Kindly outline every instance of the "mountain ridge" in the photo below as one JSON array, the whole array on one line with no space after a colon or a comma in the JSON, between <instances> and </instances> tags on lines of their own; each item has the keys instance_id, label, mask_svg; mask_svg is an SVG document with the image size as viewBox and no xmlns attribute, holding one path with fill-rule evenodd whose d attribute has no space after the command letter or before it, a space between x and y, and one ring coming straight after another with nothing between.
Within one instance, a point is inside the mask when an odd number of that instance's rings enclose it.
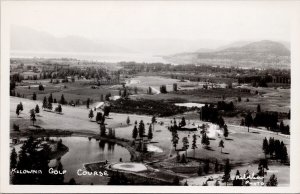
<instances>
[{"instance_id":1,"label":"mountain ridge","mask_svg":"<svg viewBox=\"0 0 300 194\"><path fill-rule=\"evenodd\" d=\"M243 46L231 47L223 49L210 52L202 52L180 53L164 57L165 60L179 64L192 64L190 63L198 64L202 64L224 66L250 67L265 68L271 67L282 68L289 68L290 64L290 52L288 48L284 45L282 43L268 40L258 41L249 43Z\"/></svg>"}]
</instances>

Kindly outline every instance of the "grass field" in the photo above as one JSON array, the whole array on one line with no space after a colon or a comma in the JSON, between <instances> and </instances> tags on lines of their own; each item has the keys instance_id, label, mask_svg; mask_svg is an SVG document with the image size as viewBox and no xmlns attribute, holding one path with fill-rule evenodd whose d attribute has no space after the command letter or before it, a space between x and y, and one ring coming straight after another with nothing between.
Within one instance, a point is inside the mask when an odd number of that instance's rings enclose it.
<instances>
[{"instance_id":1,"label":"grass field","mask_svg":"<svg viewBox=\"0 0 300 194\"><path fill-rule=\"evenodd\" d=\"M262 151L262 142L263 138L275 137L286 144L289 152L289 139L279 135L265 131L256 131L252 128L248 134L246 127L234 126L229 126L229 140L224 140L224 138L216 136L215 139L210 141L210 150L205 149L200 143L200 139L198 139L197 147L195 156L198 158L217 158L221 160L228 158L234 163L252 162L265 156ZM99 133L99 126L94 121L94 117L91 122L88 116L89 110L84 107L78 107L62 106L63 111L63 115L57 114L53 112L43 111L42 110L37 119L36 125L46 129L65 129L73 131L90 131L95 133ZM132 132L133 126L131 123L129 126L125 123L128 115L131 121L131 122L143 120L146 127L146 133L148 132L149 124L151 121L151 116L121 114L111 113L108 119L106 119L107 127L115 128L116 132L116 136L128 139L132 139ZM25 130L31 124L29 120L29 110L34 108L37 103L41 107L42 102L23 99L21 98L11 97L11 108L10 112L11 116L11 124L15 123L20 125L21 130ZM171 119L167 118L157 118L158 122L164 122L164 125L155 124L154 129L154 135L153 142L159 142L153 144L163 150L163 153L157 153L158 156L163 156L167 158L171 155L175 156L175 152L171 142L171 134L167 128ZM192 143L192 132L178 132L180 138L178 148L182 147L181 139L185 136L189 136L189 142ZM23 102L24 110L18 118L15 112L16 107L19 102ZM221 154L218 144L221 138L225 141L225 148ZM187 121L187 122L194 123L201 126L203 122L196 120ZM188 151L188 156L192 156L194 151L190 148ZM195 133L200 135L199 131Z\"/></svg>"},{"instance_id":2,"label":"grass field","mask_svg":"<svg viewBox=\"0 0 300 194\"><path fill-rule=\"evenodd\" d=\"M228 89L218 88L210 89L206 90L198 87L199 82L180 82L179 80L156 76L148 76L146 77L138 76L131 79L138 81L133 85L138 87L147 88L150 86L155 88L159 90L160 85L164 84L167 85L168 94L146 95L135 96L131 98L142 98L154 100L171 100L178 99L178 101L205 103L215 103L223 100L223 95L227 102L233 101L235 106L239 109L244 110L256 110L257 105L260 104L263 111L272 111L283 112L287 113L290 109L290 89L272 88L266 88L247 86L241 87L251 90L251 93L241 92L239 88ZM178 92L173 92L173 83L177 83L179 90ZM238 99L239 95L243 101L239 102L238 103ZM257 91L260 94L258 95L253 94ZM249 102L245 101L248 97Z\"/></svg>"},{"instance_id":3,"label":"grass field","mask_svg":"<svg viewBox=\"0 0 300 194\"><path fill-rule=\"evenodd\" d=\"M37 86L40 82L34 83L36 82L27 82L25 86L18 86L16 89L16 93L22 94L26 98L31 99L34 92L37 94L37 99L42 100L46 96L48 97L51 92L54 98L55 98L59 101L63 93L65 98L69 103L72 99L75 103L76 100L85 101L89 98L94 101L101 101L101 95L105 96L105 95L109 93L112 95L118 95L119 92L118 87L114 87L103 85L96 89L92 89L89 82L93 80L86 81L88 80L81 80L74 83L67 83L53 84L49 83L49 80L42 80L41 84L43 84L45 89L42 91L39 90ZM27 85L31 85L30 90Z\"/></svg>"}]
</instances>

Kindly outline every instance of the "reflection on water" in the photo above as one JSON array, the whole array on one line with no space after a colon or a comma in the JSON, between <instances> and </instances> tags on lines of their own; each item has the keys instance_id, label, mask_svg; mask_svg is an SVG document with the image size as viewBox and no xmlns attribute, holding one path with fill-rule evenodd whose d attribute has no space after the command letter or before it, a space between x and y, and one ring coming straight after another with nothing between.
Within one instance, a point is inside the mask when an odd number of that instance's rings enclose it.
<instances>
[{"instance_id":1,"label":"reflection on water","mask_svg":"<svg viewBox=\"0 0 300 194\"><path fill-rule=\"evenodd\" d=\"M63 156L61 160L63 167L67 172L65 175L65 181L69 181L73 177L77 183L86 184L106 184L108 180L104 177L96 176L78 176L77 173L78 169L84 169L83 164L98 161L102 161L107 160L110 162L118 162L121 157L123 161L130 161L130 155L128 151L124 148L114 143L110 143L102 141L97 141L93 138L90 142L87 137L61 137L64 144L69 147L69 151Z\"/></svg>"},{"instance_id":2,"label":"reflection on water","mask_svg":"<svg viewBox=\"0 0 300 194\"><path fill-rule=\"evenodd\" d=\"M130 153L124 148L116 144L103 141L97 141L94 139L89 140L87 137L51 137L51 139L62 139L63 144L67 146L69 150L66 154L62 156L61 161L63 167L67 172L64 177L64 181L68 183L71 178L75 179L76 183L83 184L100 184L107 185L108 177L94 176L79 176L77 173L78 169L84 170L83 164L88 163L99 161L103 161L107 160L110 162L119 162L122 157L122 161L126 162L130 161ZM22 144L17 145L13 146L18 154L20 150L22 145ZM56 160L52 160L49 164L56 164Z\"/></svg>"}]
</instances>

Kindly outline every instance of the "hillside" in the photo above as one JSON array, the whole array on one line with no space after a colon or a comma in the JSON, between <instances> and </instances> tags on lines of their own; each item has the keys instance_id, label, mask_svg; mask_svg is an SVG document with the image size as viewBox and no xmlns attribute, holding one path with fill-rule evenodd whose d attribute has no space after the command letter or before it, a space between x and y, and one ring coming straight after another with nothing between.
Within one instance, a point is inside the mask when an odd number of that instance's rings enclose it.
<instances>
[{"instance_id":1,"label":"hillside","mask_svg":"<svg viewBox=\"0 0 300 194\"><path fill-rule=\"evenodd\" d=\"M290 52L288 48L281 43L267 40L262 41L249 43L243 46L231 47L216 51L212 52L203 52L185 53L181 53L164 57L168 61L180 64L189 64L193 63L198 64L216 65L223 66L228 66L245 67L249 68L253 67L260 68L266 68L270 67L277 68L290 68Z\"/></svg>"}]
</instances>

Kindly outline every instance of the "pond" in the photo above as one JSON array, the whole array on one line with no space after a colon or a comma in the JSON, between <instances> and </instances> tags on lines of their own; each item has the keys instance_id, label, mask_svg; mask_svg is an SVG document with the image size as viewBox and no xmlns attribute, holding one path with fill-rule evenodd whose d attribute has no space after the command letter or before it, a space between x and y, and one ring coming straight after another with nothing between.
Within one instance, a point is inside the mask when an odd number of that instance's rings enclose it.
<instances>
[{"instance_id":1,"label":"pond","mask_svg":"<svg viewBox=\"0 0 300 194\"><path fill-rule=\"evenodd\" d=\"M69 150L66 154L62 156L61 161L63 167L67 172L64 177L64 181L67 182L73 177L77 183L82 184L97 184L106 185L108 181L107 177L96 176L92 175L79 176L76 172L80 169L85 170L82 164L89 163L99 161L103 161L107 160L112 163L119 162L120 158L125 162L130 162L130 153L125 148L118 145L102 141L96 141L94 138L89 141L87 137L52 137L50 138L56 140L62 139L63 144L67 146ZM15 146L17 153L20 149L21 145L17 145ZM54 160L50 161L50 165L56 162Z\"/></svg>"}]
</instances>

